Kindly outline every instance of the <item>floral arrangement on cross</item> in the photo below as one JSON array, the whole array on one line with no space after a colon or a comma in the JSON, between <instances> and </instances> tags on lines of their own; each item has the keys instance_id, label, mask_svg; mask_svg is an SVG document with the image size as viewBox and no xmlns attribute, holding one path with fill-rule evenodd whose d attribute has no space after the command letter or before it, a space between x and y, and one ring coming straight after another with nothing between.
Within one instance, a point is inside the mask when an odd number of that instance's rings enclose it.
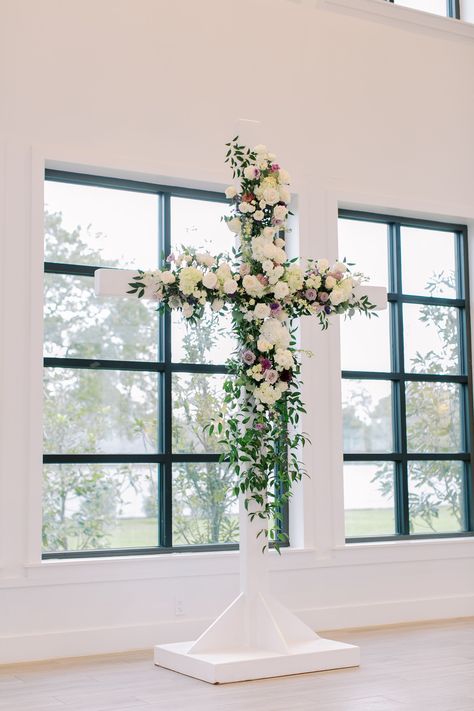
<instances>
[{"instance_id":1,"label":"floral arrangement on cross","mask_svg":"<svg viewBox=\"0 0 474 711\"><path fill-rule=\"evenodd\" d=\"M352 274L344 261L331 263L326 259L309 260L304 268L294 259L289 259L285 250L285 237L291 197L289 189L290 177L263 144L251 149L239 144L237 135L227 146L226 162L230 163L234 179L241 184L227 187L225 195L231 201L233 216L223 218L236 237L236 246L231 255L213 255L184 247L180 255L169 254L165 269L138 272L127 293L157 299L159 311L167 308L181 311L186 320L197 327L207 305L217 314L231 312L233 332L238 344L237 350L227 363L229 375L224 385L226 412L207 425L210 433L218 431L224 448L222 458L236 471L235 495L243 494L250 518L261 517L265 546L271 541L278 550L287 537L279 525L293 486L307 472L299 458L308 437L299 430L299 419L305 408L301 397L300 352L297 347L295 319L304 316L316 316L322 329L327 329L331 315L345 315L351 317L358 311L370 317L375 308L366 295L356 295L362 275Z\"/></svg>"}]
</instances>

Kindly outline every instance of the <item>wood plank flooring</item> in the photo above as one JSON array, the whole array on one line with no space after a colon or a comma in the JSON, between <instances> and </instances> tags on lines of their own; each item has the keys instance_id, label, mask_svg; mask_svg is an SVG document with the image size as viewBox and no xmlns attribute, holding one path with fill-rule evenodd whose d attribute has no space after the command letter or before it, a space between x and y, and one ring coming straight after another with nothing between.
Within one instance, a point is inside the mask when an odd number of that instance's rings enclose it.
<instances>
[{"instance_id":1,"label":"wood plank flooring","mask_svg":"<svg viewBox=\"0 0 474 711\"><path fill-rule=\"evenodd\" d=\"M214 686L153 666L151 651L11 665L0 667L0 711L152 711L245 711L381 711L474 711L474 618L423 624L329 633L325 636L361 645L363 663L360 668L218 686Z\"/></svg>"}]
</instances>

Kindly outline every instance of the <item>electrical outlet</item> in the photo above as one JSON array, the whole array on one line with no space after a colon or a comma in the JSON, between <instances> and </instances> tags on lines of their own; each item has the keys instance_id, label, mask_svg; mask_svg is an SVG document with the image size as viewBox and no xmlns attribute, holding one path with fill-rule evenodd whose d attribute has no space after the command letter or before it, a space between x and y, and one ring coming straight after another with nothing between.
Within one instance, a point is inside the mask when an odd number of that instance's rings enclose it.
<instances>
[{"instance_id":1,"label":"electrical outlet","mask_svg":"<svg viewBox=\"0 0 474 711\"><path fill-rule=\"evenodd\" d=\"M184 603L182 598L176 596L175 601L175 614L176 616L180 616L184 615Z\"/></svg>"}]
</instances>

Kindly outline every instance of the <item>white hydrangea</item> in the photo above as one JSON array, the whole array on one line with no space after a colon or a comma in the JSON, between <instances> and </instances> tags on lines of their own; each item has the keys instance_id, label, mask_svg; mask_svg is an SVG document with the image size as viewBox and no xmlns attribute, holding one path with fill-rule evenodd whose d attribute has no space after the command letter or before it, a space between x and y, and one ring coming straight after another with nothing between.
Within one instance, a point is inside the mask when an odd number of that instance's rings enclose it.
<instances>
[{"instance_id":1,"label":"white hydrangea","mask_svg":"<svg viewBox=\"0 0 474 711\"><path fill-rule=\"evenodd\" d=\"M203 274L200 270L195 267L189 266L191 267L184 267L181 271L179 275L179 281L180 289L183 293L187 295L191 295L195 290L197 285L202 279Z\"/></svg>"},{"instance_id":2,"label":"white hydrangea","mask_svg":"<svg viewBox=\"0 0 474 711\"><path fill-rule=\"evenodd\" d=\"M270 318L263 322L261 329L261 337L277 348L283 349L288 348L290 341L290 334L287 326L283 323L276 319Z\"/></svg>"},{"instance_id":3,"label":"white hydrangea","mask_svg":"<svg viewBox=\"0 0 474 711\"><path fill-rule=\"evenodd\" d=\"M336 306L347 300L347 296L343 288L337 285L332 291L330 295L330 300L333 305Z\"/></svg>"},{"instance_id":4,"label":"white hydrangea","mask_svg":"<svg viewBox=\"0 0 474 711\"><path fill-rule=\"evenodd\" d=\"M289 173L284 169L280 168L278 172L278 179L281 184L288 184L291 182Z\"/></svg>"},{"instance_id":5,"label":"white hydrangea","mask_svg":"<svg viewBox=\"0 0 474 711\"><path fill-rule=\"evenodd\" d=\"M287 370L291 369L294 365L294 360L291 352L287 349L277 349L274 358L275 361L280 368L281 369Z\"/></svg>"},{"instance_id":6,"label":"white hydrangea","mask_svg":"<svg viewBox=\"0 0 474 711\"><path fill-rule=\"evenodd\" d=\"M286 270L285 275L285 279L287 282L289 287L290 293L294 293L302 289L304 281L303 273L301 269L297 264L293 264Z\"/></svg>"},{"instance_id":7,"label":"white hydrangea","mask_svg":"<svg viewBox=\"0 0 474 711\"><path fill-rule=\"evenodd\" d=\"M277 265L269 275L269 281L270 285L275 285L280 279L284 274L285 270L283 266L279 265Z\"/></svg>"}]
</instances>

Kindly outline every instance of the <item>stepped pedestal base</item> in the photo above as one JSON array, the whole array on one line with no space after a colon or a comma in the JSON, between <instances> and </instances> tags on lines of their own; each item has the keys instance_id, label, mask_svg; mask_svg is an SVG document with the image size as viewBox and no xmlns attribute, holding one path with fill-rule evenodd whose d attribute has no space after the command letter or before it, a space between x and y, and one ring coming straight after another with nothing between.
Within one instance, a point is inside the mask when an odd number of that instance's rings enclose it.
<instances>
[{"instance_id":1,"label":"stepped pedestal base","mask_svg":"<svg viewBox=\"0 0 474 711\"><path fill-rule=\"evenodd\" d=\"M359 647L330 640L320 638L313 642L297 645L286 654L281 654L251 649L239 651L219 652L203 654L188 653L194 642L177 643L155 646L155 664L213 684L219 684L304 673L359 666Z\"/></svg>"},{"instance_id":2,"label":"stepped pedestal base","mask_svg":"<svg viewBox=\"0 0 474 711\"><path fill-rule=\"evenodd\" d=\"M321 638L298 618L269 595L241 593L213 624L194 642L175 643L155 646L154 658L155 664L213 684L226 683L357 666L360 662L359 647Z\"/></svg>"}]
</instances>

